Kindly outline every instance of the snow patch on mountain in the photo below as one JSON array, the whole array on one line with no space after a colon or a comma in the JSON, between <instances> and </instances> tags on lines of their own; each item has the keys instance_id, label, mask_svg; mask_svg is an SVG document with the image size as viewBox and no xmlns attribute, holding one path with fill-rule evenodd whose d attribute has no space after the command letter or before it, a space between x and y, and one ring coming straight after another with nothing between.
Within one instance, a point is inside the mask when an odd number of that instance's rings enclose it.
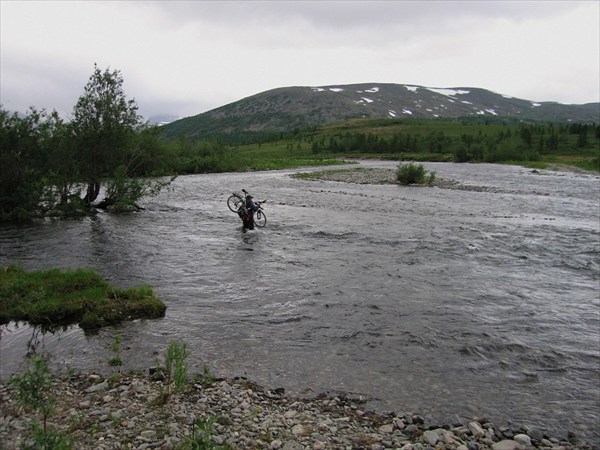
<instances>
[{"instance_id":1,"label":"snow patch on mountain","mask_svg":"<svg viewBox=\"0 0 600 450\"><path fill-rule=\"evenodd\" d=\"M468 94L471 91L465 90L459 90L444 88L425 88L428 90L432 92L451 97L458 95Z\"/></svg>"}]
</instances>

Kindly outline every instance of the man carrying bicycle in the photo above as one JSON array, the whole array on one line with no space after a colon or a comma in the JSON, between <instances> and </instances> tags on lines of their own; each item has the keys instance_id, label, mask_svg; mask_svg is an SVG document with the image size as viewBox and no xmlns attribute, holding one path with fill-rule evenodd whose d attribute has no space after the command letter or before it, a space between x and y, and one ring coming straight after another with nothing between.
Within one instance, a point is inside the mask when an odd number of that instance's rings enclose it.
<instances>
[{"instance_id":1,"label":"man carrying bicycle","mask_svg":"<svg viewBox=\"0 0 600 450\"><path fill-rule=\"evenodd\" d=\"M245 198L245 202L240 207L238 210L238 214L243 222L243 228L245 232L247 229L254 230L254 214L258 209L257 205L252 201L253 197L251 195L247 194Z\"/></svg>"}]
</instances>

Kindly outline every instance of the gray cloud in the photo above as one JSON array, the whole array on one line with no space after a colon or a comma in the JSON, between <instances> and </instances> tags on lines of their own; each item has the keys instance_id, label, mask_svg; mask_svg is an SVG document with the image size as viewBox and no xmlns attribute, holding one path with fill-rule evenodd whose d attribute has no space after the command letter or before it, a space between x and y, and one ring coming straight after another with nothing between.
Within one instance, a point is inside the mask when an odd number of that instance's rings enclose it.
<instances>
[{"instance_id":1,"label":"gray cloud","mask_svg":"<svg viewBox=\"0 0 600 450\"><path fill-rule=\"evenodd\" d=\"M250 24L270 25L274 23L303 21L317 28L344 30L371 28L375 31L384 28L408 27L412 29L417 27L434 28L440 26L449 26L464 19L481 19L488 18L513 20L517 21L533 18L537 19L554 16L578 7L581 2L563 1L453 1L440 0L436 1L351 1L347 2L331 1L259 1L255 2L241 1L209 2L142 2L140 6L156 9L164 17L168 17L174 25L207 21L244 27Z\"/></svg>"},{"instance_id":2,"label":"gray cloud","mask_svg":"<svg viewBox=\"0 0 600 450\"><path fill-rule=\"evenodd\" d=\"M240 1L0 2L1 31L0 100L7 109L22 110L31 105L69 113L93 69L93 64L123 71L126 94L137 99L142 115L193 115L271 88L295 85L321 85L372 82L412 83L439 87L472 86L533 100L575 103L598 101L600 23L598 2L526 1Z\"/></svg>"}]
</instances>

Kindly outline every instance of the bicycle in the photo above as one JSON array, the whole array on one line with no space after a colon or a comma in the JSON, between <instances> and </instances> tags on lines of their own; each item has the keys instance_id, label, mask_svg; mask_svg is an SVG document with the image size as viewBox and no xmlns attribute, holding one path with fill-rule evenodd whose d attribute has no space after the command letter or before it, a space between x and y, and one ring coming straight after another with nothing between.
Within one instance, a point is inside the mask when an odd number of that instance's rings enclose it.
<instances>
[{"instance_id":1,"label":"bicycle","mask_svg":"<svg viewBox=\"0 0 600 450\"><path fill-rule=\"evenodd\" d=\"M227 205L230 210L235 213L238 213L240 209L245 206L245 197L250 194L244 189L242 189L243 195L235 192L230 195L227 200ZM254 202L257 208L253 217L254 225L260 228L266 227L267 219L266 214L262 208L261 204L267 202L265 200L261 202Z\"/></svg>"},{"instance_id":2,"label":"bicycle","mask_svg":"<svg viewBox=\"0 0 600 450\"><path fill-rule=\"evenodd\" d=\"M267 219L266 215L263 210L261 204L262 203L266 202L266 200L265 200L261 202L255 202L256 205L258 209L255 213L253 218L255 226L261 228L265 227L267 223Z\"/></svg>"},{"instance_id":3,"label":"bicycle","mask_svg":"<svg viewBox=\"0 0 600 450\"><path fill-rule=\"evenodd\" d=\"M248 195L248 193L245 189L241 189L244 194L244 195L237 193L232 193L227 200L227 205L230 210L235 213L237 213L239 209L244 203L245 194L246 195Z\"/></svg>"}]
</instances>

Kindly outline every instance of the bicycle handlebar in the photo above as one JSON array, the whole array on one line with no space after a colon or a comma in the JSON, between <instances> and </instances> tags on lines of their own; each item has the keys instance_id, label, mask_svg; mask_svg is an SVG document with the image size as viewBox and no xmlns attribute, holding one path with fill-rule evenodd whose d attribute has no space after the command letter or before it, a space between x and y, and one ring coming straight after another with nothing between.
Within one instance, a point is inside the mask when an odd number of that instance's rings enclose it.
<instances>
[{"instance_id":1,"label":"bicycle handlebar","mask_svg":"<svg viewBox=\"0 0 600 450\"><path fill-rule=\"evenodd\" d=\"M241 190L244 194L249 195L249 192L244 189L241 189ZM266 199L260 202L256 202L260 204L261 203L265 203L267 200Z\"/></svg>"}]
</instances>

